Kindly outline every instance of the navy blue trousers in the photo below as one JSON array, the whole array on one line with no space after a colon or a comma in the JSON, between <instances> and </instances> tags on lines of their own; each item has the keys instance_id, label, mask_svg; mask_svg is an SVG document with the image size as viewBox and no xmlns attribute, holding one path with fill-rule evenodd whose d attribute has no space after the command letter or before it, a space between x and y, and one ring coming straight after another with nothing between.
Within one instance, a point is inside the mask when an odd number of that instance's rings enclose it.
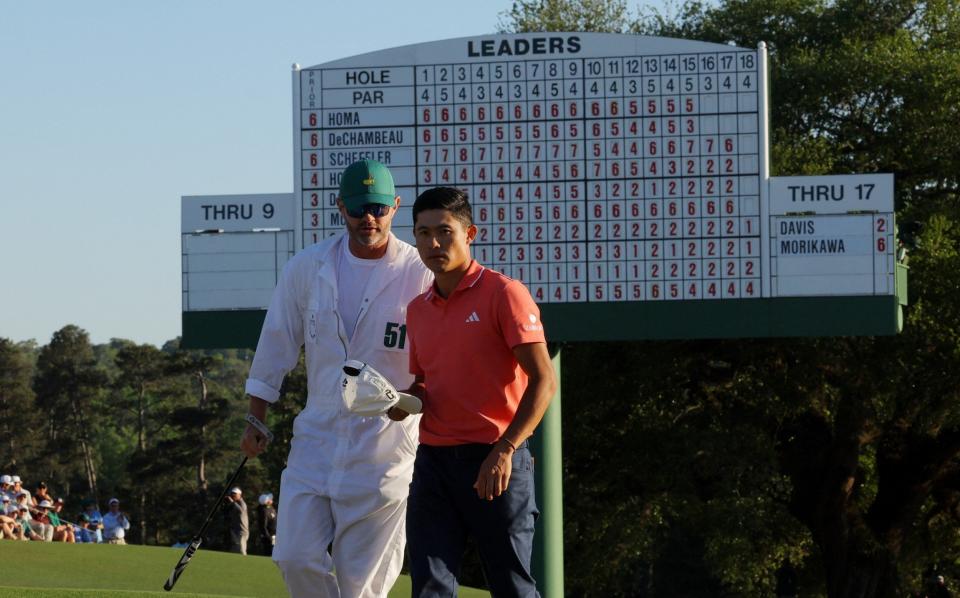
<instances>
[{"instance_id":1,"label":"navy blue trousers","mask_svg":"<svg viewBox=\"0 0 960 598\"><path fill-rule=\"evenodd\" d=\"M456 598L459 574L468 536L476 541L489 589L495 598L508 597L539 598L530 568L535 520L539 514L535 502L533 459L525 441L512 456L512 472L506 492L490 501L479 498L473 486L481 464L492 449L492 445L465 445L449 447L418 446L409 497L406 525L413 598Z\"/></svg>"}]
</instances>

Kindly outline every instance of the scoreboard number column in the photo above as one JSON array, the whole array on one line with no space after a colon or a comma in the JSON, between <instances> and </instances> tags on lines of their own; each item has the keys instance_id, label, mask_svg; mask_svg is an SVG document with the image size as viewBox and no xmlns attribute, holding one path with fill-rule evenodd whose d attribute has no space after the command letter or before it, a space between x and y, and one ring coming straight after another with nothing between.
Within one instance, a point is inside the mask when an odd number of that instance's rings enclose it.
<instances>
[{"instance_id":1,"label":"scoreboard number column","mask_svg":"<svg viewBox=\"0 0 960 598\"><path fill-rule=\"evenodd\" d=\"M896 242L894 234L894 214L876 214L873 220L873 228L874 240L873 244L874 258L874 294L895 294L894 271L894 266L896 262Z\"/></svg>"}]
</instances>

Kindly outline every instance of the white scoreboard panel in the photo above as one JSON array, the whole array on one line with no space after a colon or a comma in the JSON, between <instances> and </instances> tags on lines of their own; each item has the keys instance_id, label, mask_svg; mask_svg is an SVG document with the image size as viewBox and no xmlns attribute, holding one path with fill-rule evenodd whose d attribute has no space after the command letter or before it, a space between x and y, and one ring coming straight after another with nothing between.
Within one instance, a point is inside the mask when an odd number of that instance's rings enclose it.
<instances>
[{"instance_id":1,"label":"white scoreboard panel","mask_svg":"<svg viewBox=\"0 0 960 598\"><path fill-rule=\"evenodd\" d=\"M266 309L285 262L295 253L295 207L291 194L272 194L185 196L181 198L182 309L184 313L223 310Z\"/></svg>"},{"instance_id":2,"label":"white scoreboard panel","mask_svg":"<svg viewBox=\"0 0 960 598\"><path fill-rule=\"evenodd\" d=\"M869 294L894 294L894 255L892 221L892 214L839 215L775 216L771 234L772 296L811 296Z\"/></svg>"},{"instance_id":3,"label":"white scoreboard panel","mask_svg":"<svg viewBox=\"0 0 960 598\"><path fill-rule=\"evenodd\" d=\"M341 170L356 159L374 158L390 167L403 202L393 226L399 237L412 241L411 205L420 191L442 184L467 190L479 229L473 255L482 263L525 282L539 303L625 302L760 298L766 285L761 238L767 215L761 198L766 182L765 51L699 42L628 35L549 33L464 38L393 48L294 71L295 187L300 206L299 245L304 246L344 230L335 202Z\"/></svg>"},{"instance_id":4,"label":"white scoreboard panel","mask_svg":"<svg viewBox=\"0 0 960 598\"><path fill-rule=\"evenodd\" d=\"M894 223L893 174L871 174L798 177L774 177L769 180L771 297L850 295L895 295L896 245Z\"/></svg>"}]
</instances>

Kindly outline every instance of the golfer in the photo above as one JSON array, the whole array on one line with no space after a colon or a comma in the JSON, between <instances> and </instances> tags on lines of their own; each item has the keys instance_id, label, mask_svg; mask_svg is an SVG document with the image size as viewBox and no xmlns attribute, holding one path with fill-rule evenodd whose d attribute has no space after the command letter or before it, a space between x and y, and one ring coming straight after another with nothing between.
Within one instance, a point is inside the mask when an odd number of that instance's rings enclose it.
<instances>
[{"instance_id":1,"label":"golfer","mask_svg":"<svg viewBox=\"0 0 960 598\"><path fill-rule=\"evenodd\" d=\"M530 570L534 524L538 512L535 503L533 461L526 441L541 420L558 385L546 346L538 308L524 285L472 260L470 246L477 234L467 196L458 189L443 187L423 192L413 206L414 233L419 254L436 279L431 288L409 304L410 371L417 377L409 392L422 398L420 439L410 491L407 521L413 597L457 596L457 578L467 537L475 538L491 593L495 596L538 596ZM390 417L401 418L405 414L395 406Z\"/></svg>"},{"instance_id":2,"label":"golfer","mask_svg":"<svg viewBox=\"0 0 960 598\"><path fill-rule=\"evenodd\" d=\"M399 240L389 230L400 203L390 171L380 162L365 160L349 165L342 174L337 205L346 225L345 233L304 249L286 264L267 313L247 383L250 413L264 423L268 404L277 401L284 375L296 366L301 347L305 348L308 389L307 404L294 423L292 445L281 481L276 538L272 559L277 563L292 597L385 597L400 573L405 543L404 526L407 494L416 450L418 418L396 423L384 415L361 417L345 410L339 386L344 361L357 360L371 364L396 386L407 387L414 379L408 372L407 303L429 285L432 278L412 246ZM241 446L247 456L255 456L265 449L264 435L251 424L244 433Z\"/></svg>"}]
</instances>

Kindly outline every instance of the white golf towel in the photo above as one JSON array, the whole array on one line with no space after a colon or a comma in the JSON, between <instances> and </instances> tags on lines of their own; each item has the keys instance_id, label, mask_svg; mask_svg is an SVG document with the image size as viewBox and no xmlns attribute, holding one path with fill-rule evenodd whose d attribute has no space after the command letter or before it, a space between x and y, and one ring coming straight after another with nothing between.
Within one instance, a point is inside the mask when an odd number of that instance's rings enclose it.
<instances>
[{"instance_id":1,"label":"white golf towel","mask_svg":"<svg viewBox=\"0 0 960 598\"><path fill-rule=\"evenodd\" d=\"M343 400L348 410L355 414L363 416L375 416L385 414L391 407L395 406L411 414L419 413L423 407L419 398L409 394L397 391L391 383L371 366L362 362L354 360L349 360L343 364L343 374L341 380L341 391Z\"/></svg>"}]
</instances>

